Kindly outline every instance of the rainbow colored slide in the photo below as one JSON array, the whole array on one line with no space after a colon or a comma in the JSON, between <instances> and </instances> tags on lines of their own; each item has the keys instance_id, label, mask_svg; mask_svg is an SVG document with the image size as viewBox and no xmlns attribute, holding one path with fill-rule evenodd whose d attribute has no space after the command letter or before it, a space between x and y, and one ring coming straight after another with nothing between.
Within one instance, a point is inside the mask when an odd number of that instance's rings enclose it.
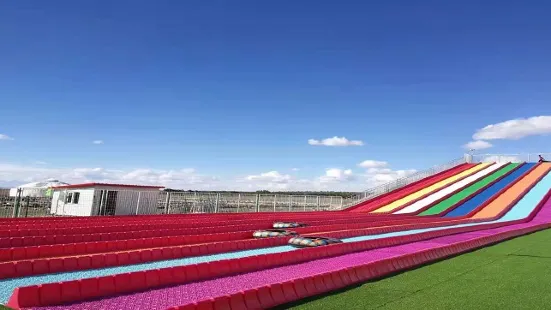
<instances>
[{"instance_id":1,"label":"rainbow colored slide","mask_svg":"<svg viewBox=\"0 0 551 310\"><path fill-rule=\"evenodd\" d=\"M17 309L265 309L363 282L514 237L551 227L551 163L480 163L460 165L343 211L331 212L210 214L109 217L22 219L3 219L0 234L0 302ZM300 248L289 245L290 236L253 239L253 231L272 228L273 222L298 222L306 225L289 229L304 237L319 236L338 238L343 242L318 247Z\"/></svg>"}]
</instances>

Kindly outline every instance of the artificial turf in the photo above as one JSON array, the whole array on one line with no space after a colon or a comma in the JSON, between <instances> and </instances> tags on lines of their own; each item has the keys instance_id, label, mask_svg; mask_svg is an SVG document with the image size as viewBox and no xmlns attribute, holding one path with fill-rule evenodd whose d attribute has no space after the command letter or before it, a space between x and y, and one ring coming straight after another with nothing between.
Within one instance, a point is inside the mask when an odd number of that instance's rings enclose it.
<instances>
[{"instance_id":1,"label":"artificial turf","mask_svg":"<svg viewBox=\"0 0 551 310\"><path fill-rule=\"evenodd\" d=\"M486 309L551 309L551 229L550 229L514 239L492 246L383 279L367 283L320 297L307 299L295 304L278 307L280 309L312 310L317 309L408 309Z\"/></svg>"}]
</instances>

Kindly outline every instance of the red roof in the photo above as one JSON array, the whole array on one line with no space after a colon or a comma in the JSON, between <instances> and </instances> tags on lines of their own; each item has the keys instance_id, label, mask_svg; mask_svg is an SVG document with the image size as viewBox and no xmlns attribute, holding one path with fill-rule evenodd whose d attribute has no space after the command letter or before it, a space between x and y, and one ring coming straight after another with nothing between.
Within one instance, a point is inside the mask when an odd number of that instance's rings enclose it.
<instances>
[{"instance_id":1,"label":"red roof","mask_svg":"<svg viewBox=\"0 0 551 310\"><path fill-rule=\"evenodd\" d=\"M98 186L119 187L129 188L142 189L160 189L165 187L163 186L156 186L134 185L123 184L103 183L83 183L81 184L77 184L67 185L52 187L54 189L62 189L83 188L94 187Z\"/></svg>"}]
</instances>

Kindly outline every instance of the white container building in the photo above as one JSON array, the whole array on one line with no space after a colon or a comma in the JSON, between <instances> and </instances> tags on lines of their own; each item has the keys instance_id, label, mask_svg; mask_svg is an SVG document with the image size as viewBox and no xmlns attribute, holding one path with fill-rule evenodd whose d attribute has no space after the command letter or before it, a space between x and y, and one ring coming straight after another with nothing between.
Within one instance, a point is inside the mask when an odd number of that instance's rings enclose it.
<instances>
[{"instance_id":1,"label":"white container building","mask_svg":"<svg viewBox=\"0 0 551 310\"><path fill-rule=\"evenodd\" d=\"M52 187L52 198L51 213L56 215L77 216L120 215L154 214L158 213L158 202L160 191L163 187L159 186L128 185L122 184L93 183L70 185Z\"/></svg>"}]
</instances>

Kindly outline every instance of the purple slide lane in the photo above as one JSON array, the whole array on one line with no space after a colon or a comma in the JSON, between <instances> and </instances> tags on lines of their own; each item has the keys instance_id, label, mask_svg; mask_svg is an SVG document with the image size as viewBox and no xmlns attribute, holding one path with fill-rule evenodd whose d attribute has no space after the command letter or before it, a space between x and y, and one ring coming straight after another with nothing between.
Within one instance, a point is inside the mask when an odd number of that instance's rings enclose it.
<instances>
[{"instance_id":1,"label":"purple slide lane","mask_svg":"<svg viewBox=\"0 0 551 310\"><path fill-rule=\"evenodd\" d=\"M138 293L67 305L33 308L43 310L80 309L164 309L177 305L183 305L215 297L232 294L241 291L255 288L272 283L272 284L360 265L405 254L444 246L462 241L539 225L551 222L551 199L549 199L535 217L530 222L483 230L436 238L430 240L355 253L298 264L254 272L240 275L181 285Z\"/></svg>"}]
</instances>

